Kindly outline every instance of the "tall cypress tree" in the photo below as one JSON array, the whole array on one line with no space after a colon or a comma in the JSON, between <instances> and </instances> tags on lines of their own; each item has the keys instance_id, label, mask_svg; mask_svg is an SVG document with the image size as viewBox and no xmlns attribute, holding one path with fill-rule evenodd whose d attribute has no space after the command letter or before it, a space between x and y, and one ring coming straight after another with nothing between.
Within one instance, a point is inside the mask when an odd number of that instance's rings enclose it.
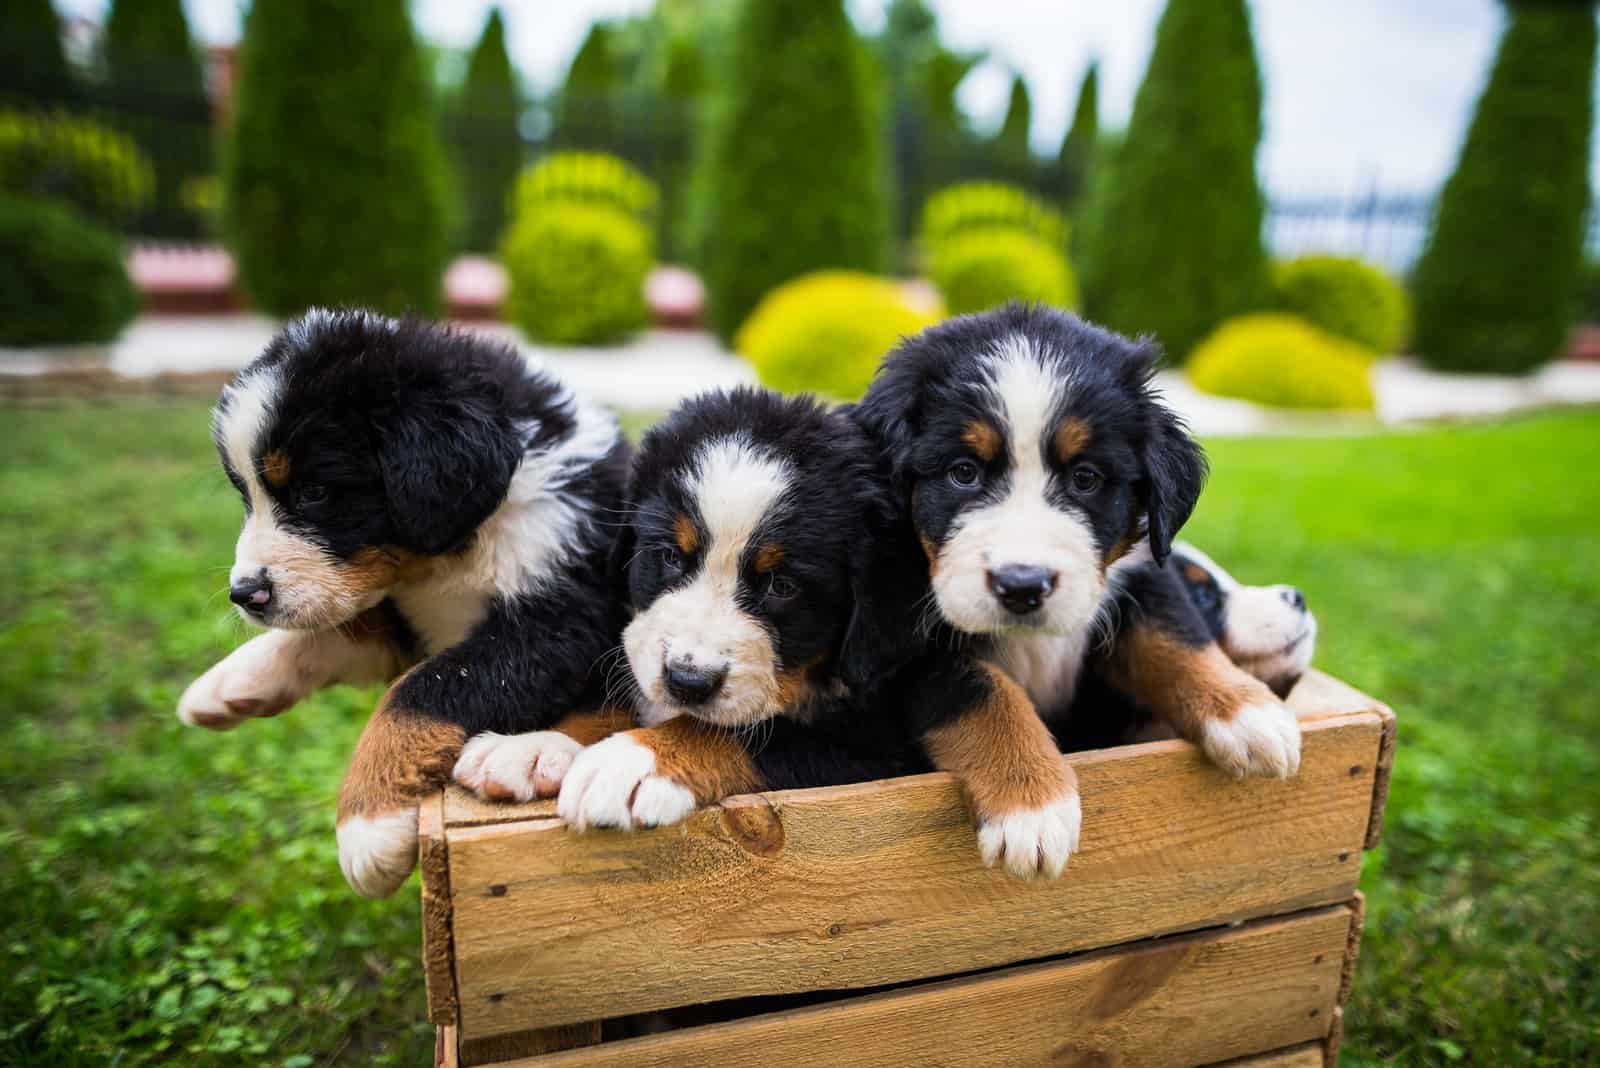
<instances>
[{"instance_id":1,"label":"tall cypress tree","mask_svg":"<svg viewBox=\"0 0 1600 1068\"><path fill-rule=\"evenodd\" d=\"M702 265L712 326L728 340L767 290L794 277L821 268L883 269L888 248L890 205L876 85L871 84L861 45L840 0L764 0L742 4L721 83L727 96L697 164L702 170Z\"/></svg>"},{"instance_id":2,"label":"tall cypress tree","mask_svg":"<svg viewBox=\"0 0 1600 1068\"><path fill-rule=\"evenodd\" d=\"M619 95L623 88L614 30L607 23L598 21L593 24L572 61L558 98L555 122L556 141L564 147L614 150L620 132L621 118Z\"/></svg>"},{"instance_id":3,"label":"tall cypress tree","mask_svg":"<svg viewBox=\"0 0 1600 1068\"><path fill-rule=\"evenodd\" d=\"M1065 174L1065 183L1070 200L1076 201L1084 190L1098 134L1098 64L1091 62L1081 81L1071 123L1060 147L1058 161Z\"/></svg>"},{"instance_id":4,"label":"tall cypress tree","mask_svg":"<svg viewBox=\"0 0 1600 1068\"><path fill-rule=\"evenodd\" d=\"M994 140L995 149L1007 158L1024 161L1030 156L1031 102L1025 81L1020 74L1014 77L1004 121Z\"/></svg>"},{"instance_id":5,"label":"tall cypress tree","mask_svg":"<svg viewBox=\"0 0 1600 1068\"><path fill-rule=\"evenodd\" d=\"M225 223L243 284L259 308L281 316L312 305L359 304L390 312L437 312L447 251L448 188L427 75L404 0L330 4L322 0L254 0L246 22L234 108L234 128L224 167Z\"/></svg>"},{"instance_id":6,"label":"tall cypress tree","mask_svg":"<svg viewBox=\"0 0 1600 1068\"><path fill-rule=\"evenodd\" d=\"M499 8L492 10L472 55L451 124L465 217L464 246L480 251L494 248L506 222L507 200L521 162L522 150L520 127L521 102L516 77L505 44L505 28Z\"/></svg>"},{"instance_id":7,"label":"tall cypress tree","mask_svg":"<svg viewBox=\"0 0 1600 1068\"><path fill-rule=\"evenodd\" d=\"M135 225L163 235L198 235L202 221L184 209L181 195L184 181L211 175L213 164L209 102L204 83L203 69L180 0L112 0L102 44L110 101L118 110L118 124L144 147L155 163L156 189L148 214Z\"/></svg>"},{"instance_id":8,"label":"tall cypress tree","mask_svg":"<svg viewBox=\"0 0 1600 1068\"><path fill-rule=\"evenodd\" d=\"M1589 201L1596 29L1593 3L1523 0L1508 5L1509 22L1455 168L1439 199L1429 241L1412 277L1416 312L1412 346L1430 365L1451 370L1523 372L1543 363L1557 354L1575 313L1584 242L1584 221Z\"/></svg>"},{"instance_id":9,"label":"tall cypress tree","mask_svg":"<svg viewBox=\"0 0 1600 1068\"><path fill-rule=\"evenodd\" d=\"M1268 291L1267 260L1262 242L1263 202L1254 163L1261 134L1261 83L1244 0L1170 0L1159 24L1147 73L1138 92L1123 144L1111 165L1114 176L1094 205L1095 216L1082 238L1084 303L1087 315L1125 333L1154 333L1173 359L1180 360L1210 330L1228 317L1264 306Z\"/></svg>"},{"instance_id":10,"label":"tall cypress tree","mask_svg":"<svg viewBox=\"0 0 1600 1068\"><path fill-rule=\"evenodd\" d=\"M49 0L6 0L0 7L0 87L19 91L43 103L67 100L72 96L74 85L64 54L58 17Z\"/></svg>"}]
</instances>

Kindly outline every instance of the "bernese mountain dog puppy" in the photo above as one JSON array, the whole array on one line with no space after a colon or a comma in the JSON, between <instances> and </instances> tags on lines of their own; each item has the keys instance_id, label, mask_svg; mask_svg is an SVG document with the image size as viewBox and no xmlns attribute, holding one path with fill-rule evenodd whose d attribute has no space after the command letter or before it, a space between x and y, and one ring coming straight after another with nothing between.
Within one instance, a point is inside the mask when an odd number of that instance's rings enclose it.
<instances>
[{"instance_id":1,"label":"bernese mountain dog puppy","mask_svg":"<svg viewBox=\"0 0 1600 1068\"><path fill-rule=\"evenodd\" d=\"M1300 737L1294 715L1264 684L1232 663L1217 644L1165 627L1159 605L1139 611L1143 591L1133 590L1113 641L1101 646L1124 573L1148 559L1162 565L1198 498L1207 469L1200 449L1151 389L1157 351L1048 307L1015 305L947 320L904 342L885 359L856 414L887 454L906 523L907 553L924 553L925 631L934 651L911 673L907 707L921 712L914 726L939 769L1000 787L990 794L968 789L980 824L980 854L1019 875L1059 874L1077 843L1081 814L1076 782L1046 724L1070 715L1080 677L1091 656L1107 684L1205 750L1214 762L1234 774L1292 775L1298 767ZM1170 574L1159 568L1148 574L1158 587Z\"/></svg>"},{"instance_id":2,"label":"bernese mountain dog puppy","mask_svg":"<svg viewBox=\"0 0 1600 1068\"><path fill-rule=\"evenodd\" d=\"M186 724L226 730L252 717L276 715L322 686L394 680L364 730L339 795L337 829L341 867L352 888L367 896L389 895L415 866L418 801L446 780L464 739L484 730L564 729L567 756L610 728L596 662L617 643L623 621L606 573L630 453L615 421L510 348L427 323L391 319L364 312L315 310L288 325L224 390L214 413L214 435L224 469L243 500L245 516L230 575L230 597L245 621L266 627L187 687L177 711Z\"/></svg>"},{"instance_id":3,"label":"bernese mountain dog puppy","mask_svg":"<svg viewBox=\"0 0 1600 1068\"><path fill-rule=\"evenodd\" d=\"M1234 664L1263 682L1276 695L1284 699L1312 664L1318 625L1301 591L1291 585L1244 586L1201 551L1188 543L1177 543L1164 566L1151 560L1120 572L1111 592L1113 603L1105 616L1102 642L1115 643L1122 621L1143 614L1154 617L1157 625L1197 647L1209 643L1216 643ZM1066 723L1058 724L1058 739L1065 750L1074 751L1177 736L1172 727L1132 702L1109 683L1105 657L1089 656Z\"/></svg>"},{"instance_id":4,"label":"bernese mountain dog puppy","mask_svg":"<svg viewBox=\"0 0 1600 1068\"><path fill-rule=\"evenodd\" d=\"M844 663L891 664L911 633L905 619L885 620L867 599L867 587L894 586L895 563L879 558L895 513L873 444L847 414L807 399L742 388L701 395L684 403L643 437L630 482L625 527L613 548L618 596L633 613L622 635L625 660L615 665L618 686L628 692L640 726L592 744L566 768L557 806L561 818L576 829L652 827L681 821L695 808L735 793L866 780L927 769L896 722L878 711L870 680L846 677ZM455 778L487 797L530 797L543 770L546 738L537 734L476 739L464 750ZM916 583L919 560L898 568L901 582Z\"/></svg>"}]
</instances>

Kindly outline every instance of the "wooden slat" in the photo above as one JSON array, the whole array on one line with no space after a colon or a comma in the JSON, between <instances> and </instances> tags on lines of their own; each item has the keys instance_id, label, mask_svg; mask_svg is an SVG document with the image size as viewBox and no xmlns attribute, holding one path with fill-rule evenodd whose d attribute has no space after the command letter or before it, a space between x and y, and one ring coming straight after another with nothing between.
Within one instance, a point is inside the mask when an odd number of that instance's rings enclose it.
<instances>
[{"instance_id":1,"label":"wooden slat","mask_svg":"<svg viewBox=\"0 0 1600 1068\"><path fill-rule=\"evenodd\" d=\"M451 785L444 791L444 813L446 825L450 827L477 826L556 817L556 806L554 800L544 800L527 803L500 803L484 801L458 786Z\"/></svg>"},{"instance_id":2,"label":"wooden slat","mask_svg":"<svg viewBox=\"0 0 1600 1068\"><path fill-rule=\"evenodd\" d=\"M1313 1042L1287 1049L1234 1059L1216 1064L1211 1068L1324 1068L1324 1049L1322 1043Z\"/></svg>"},{"instance_id":3,"label":"wooden slat","mask_svg":"<svg viewBox=\"0 0 1600 1068\"><path fill-rule=\"evenodd\" d=\"M433 795L421 803L418 822L419 864L422 875L421 909L424 973L429 1019L437 1028L457 1024L458 1015L452 930L452 904L442 795Z\"/></svg>"},{"instance_id":4,"label":"wooden slat","mask_svg":"<svg viewBox=\"0 0 1600 1068\"><path fill-rule=\"evenodd\" d=\"M1337 1068L1342 1042L1344 1023L1344 1017L1343 1006L1334 1008L1331 1025L1326 1036L1323 1041L1324 1061L1326 1068Z\"/></svg>"},{"instance_id":5,"label":"wooden slat","mask_svg":"<svg viewBox=\"0 0 1600 1068\"><path fill-rule=\"evenodd\" d=\"M1364 844L1365 849L1374 849L1380 842L1387 799L1389 792L1397 739L1396 721L1393 712L1383 705L1379 705L1377 711L1384 718L1371 812Z\"/></svg>"},{"instance_id":6,"label":"wooden slat","mask_svg":"<svg viewBox=\"0 0 1600 1068\"><path fill-rule=\"evenodd\" d=\"M434 1068L461 1068L457 1053L457 1044L456 1029L452 1026L446 1025L437 1027Z\"/></svg>"},{"instance_id":7,"label":"wooden slat","mask_svg":"<svg viewBox=\"0 0 1600 1068\"><path fill-rule=\"evenodd\" d=\"M601 1041L601 1025L599 1020L533 1031L477 1037L461 1037L459 1049L460 1068L477 1068L481 1066L499 1066L516 1059L590 1046Z\"/></svg>"},{"instance_id":8,"label":"wooden slat","mask_svg":"<svg viewBox=\"0 0 1600 1068\"><path fill-rule=\"evenodd\" d=\"M906 1065L1026 1065L1041 1064L1194 1065L1321 1039L1335 1006L1341 956L1351 918L1347 909L1337 907L1249 925L855 998L820 1006L619 1042L512 1064L506 1068L595 1068L692 1064L699 1068L763 1063L848 1068L895 1068Z\"/></svg>"},{"instance_id":9,"label":"wooden slat","mask_svg":"<svg viewBox=\"0 0 1600 1068\"><path fill-rule=\"evenodd\" d=\"M1231 781L1185 742L1159 742L1073 755L1084 798L1083 849L1059 881L1023 883L978 862L974 832L956 783L944 774L734 798L657 832L572 834L550 819L448 830L458 991L464 1033L478 1036L751 995L872 986L954 974L1346 900L1355 892L1383 719L1371 712L1306 723L1302 769L1294 781Z\"/></svg>"},{"instance_id":10,"label":"wooden slat","mask_svg":"<svg viewBox=\"0 0 1600 1068\"><path fill-rule=\"evenodd\" d=\"M1361 938L1364 930L1365 908L1364 895L1358 891L1347 905L1351 913L1351 922L1348 942L1345 953L1337 1001L1341 1006L1347 1001L1353 985L1356 967L1358 960Z\"/></svg>"}]
</instances>

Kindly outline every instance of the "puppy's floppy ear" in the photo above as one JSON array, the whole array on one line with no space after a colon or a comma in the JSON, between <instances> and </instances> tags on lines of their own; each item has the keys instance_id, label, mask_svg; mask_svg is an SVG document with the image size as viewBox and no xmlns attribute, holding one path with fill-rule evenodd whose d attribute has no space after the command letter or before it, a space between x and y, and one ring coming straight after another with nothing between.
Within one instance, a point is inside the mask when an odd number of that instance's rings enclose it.
<instances>
[{"instance_id":1,"label":"puppy's floppy ear","mask_svg":"<svg viewBox=\"0 0 1600 1068\"><path fill-rule=\"evenodd\" d=\"M399 397L393 406L373 414L372 425L393 526L402 547L433 556L460 547L503 501L523 451L523 440L492 398L478 393L444 388L411 391Z\"/></svg>"},{"instance_id":2,"label":"puppy's floppy ear","mask_svg":"<svg viewBox=\"0 0 1600 1068\"><path fill-rule=\"evenodd\" d=\"M875 488L864 526L864 544L851 557L852 612L840 650L838 668L841 679L857 694L867 692L926 649L929 638L919 625L918 611L930 587L927 568L908 519L889 497L886 475Z\"/></svg>"},{"instance_id":3,"label":"puppy's floppy ear","mask_svg":"<svg viewBox=\"0 0 1600 1068\"><path fill-rule=\"evenodd\" d=\"M1201 447L1189 435L1180 418L1163 404L1151 402L1149 430L1141 454L1143 477L1141 485L1147 520L1147 531L1151 553L1158 564L1165 563L1174 539L1194 509L1206 478L1207 464Z\"/></svg>"},{"instance_id":4,"label":"puppy's floppy ear","mask_svg":"<svg viewBox=\"0 0 1600 1068\"><path fill-rule=\"evenodd\" d=\"M630 589L628 572L637 548L637 534L633 518L637 506L630 492L624 503L607 559L607 580L616 603L624 607L625 612L631 610L632 597Z\"/></svg>"},{"instance_id":5,"label":"puppy's floppy ear","mask_svg":"<svg viewBox=\"0 0 1600 1068\"><path fill-rule=\"evenodd\" d=\"M916 434L916 422L921 406L922 377L909 358L901 355L905 348L905 344L891 353L880 366L866 394L860 402L844 410L866 434L888 465L889 483L897 497L908 503L911 456Z\"/></svg>"}]
</instances>

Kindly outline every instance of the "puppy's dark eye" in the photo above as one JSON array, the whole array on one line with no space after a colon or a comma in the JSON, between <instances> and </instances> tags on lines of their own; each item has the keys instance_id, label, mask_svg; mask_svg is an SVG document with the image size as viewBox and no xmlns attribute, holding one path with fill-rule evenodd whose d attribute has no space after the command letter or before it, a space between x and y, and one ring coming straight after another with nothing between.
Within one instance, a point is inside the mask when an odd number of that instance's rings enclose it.
<instances>
[{"instance_id":1,"label":"puppy's dark eye","mask_svg":"<svg viewBox=\"0 0 1600 1068\"><path fill-rule=\"evenodd\" d=\"M328 491L326 486L315 483L307 483L298 487L295 491L296 502L301 505L316 505L325 502L328 497Z\"/></svg>"},{"instance_id":2,"label":"puppy's dark eye","mask_svg":"<svg viewBox=\"0 0 1600 1068\"><path fill-rule=\"evenodd\" d=\"M1076 492L1086 495L1095 493L1104 484L1104 476L1096 469L1087 465L1080 465L1073 470L1071 477L1072 487Z\"/></svg>"},{"instance_id":3,"label":"puppy's dark eye","mask_svg":"<svg viewBox=\"0 0 1600 1068\"><path fill-rule=\"evenodd\" d=\"M774 571L769 577L767 587L767 597L772 600L781 602L789 600L798 595L800 591L798 583L788 576Z\"/></svg>"},{"instance_id":4,"label":"puppy's dark eye","mask_svg":"<svg viewBox=\"0 0 1600 1068\"><path fill-rule=\"evenodd\" d=\"M947 472L950 482L959 488L968 489L976 487L979 483L982 473L977 463L969 459L961 459L951 465Z\"/></svg>"},{"instance_id":5,"label":"puppy's dark eye","mask_svg":"<svg viewBox=\"0 0 1600 1068\"><path fill-rule=\"evenodd\" d=\"M670 574L674 574L682 570L683 562L680 552L674 547L666 546L659 549L658 554L659 563L664 571Z\"/></svg>"}]
</instances>

